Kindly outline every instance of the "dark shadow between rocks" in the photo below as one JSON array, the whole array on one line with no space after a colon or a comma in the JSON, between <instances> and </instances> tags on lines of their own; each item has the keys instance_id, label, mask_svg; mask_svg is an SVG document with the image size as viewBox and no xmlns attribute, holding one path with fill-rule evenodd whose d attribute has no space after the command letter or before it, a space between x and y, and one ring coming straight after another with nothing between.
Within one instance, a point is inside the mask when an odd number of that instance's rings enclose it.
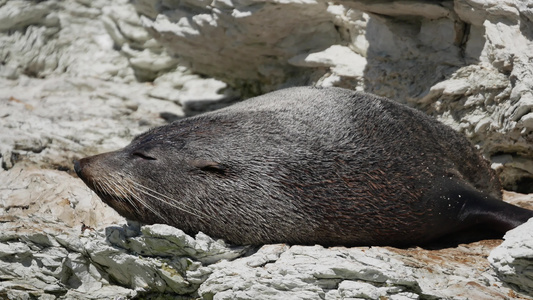
<instances>
[{"instance_id":1,"label":"dark shadow between rocks","mask_svg":"<svg viewBox=\"0 0 533 300\"><path fill-rule=\"evenodd\" d=\"M521 32L528 40L533 41L533 12L528 10L529 14L524 16L524 12L521 13L520 18L520 27L519 27Z\"/></svg>"}]
</instances>

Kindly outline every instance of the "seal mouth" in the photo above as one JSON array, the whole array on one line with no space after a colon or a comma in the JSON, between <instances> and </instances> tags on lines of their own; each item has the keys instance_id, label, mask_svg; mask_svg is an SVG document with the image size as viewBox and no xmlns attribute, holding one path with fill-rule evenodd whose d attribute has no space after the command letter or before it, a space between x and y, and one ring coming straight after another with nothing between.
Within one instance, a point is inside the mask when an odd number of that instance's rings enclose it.
<instances>
[{"instance_id":1,"label":"seal mouth","mask_svg":"<svg viewBox=\"0 0 533 300\"><path fill-rule=\"evenodd\" d=\"M124 192L116 183L112 184L109 182L104 182L98 181L96 182L82 178L82 179L91 190L105 203L111 206L122 214L125 211L130 211L129 207L134 206L135 208L135 203L133 201L133 197L127 193Z\"/></svg>"},{"instance_id":2,"label":"seal mouth","mask_svg":"<svg viewBox=\"0 0 533 300\"><path fill-rule=\"evenodd\" d=\"M134 220L142 222L140 216L142 216L138 206L132 198L119 196L108 193L104 191L97 191L93 189L97 196L105 203L110 206L122 216L127 219Z\"/></svg>"}]
</instances>

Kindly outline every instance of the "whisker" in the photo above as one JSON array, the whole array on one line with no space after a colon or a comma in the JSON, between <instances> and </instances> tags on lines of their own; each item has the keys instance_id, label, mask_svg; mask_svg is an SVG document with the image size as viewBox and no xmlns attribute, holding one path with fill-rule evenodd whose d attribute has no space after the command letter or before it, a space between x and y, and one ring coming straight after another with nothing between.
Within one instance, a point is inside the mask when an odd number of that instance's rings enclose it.
<instances>
[{"instance_id":1,"label":"whisker","mask_svg":"<svg viewBox=\"0 0 533 300\"><path fill-rule=\"evenodd\" d=\"M170 221L168 216L163 216L150 201L145 201L147 200L140 195L145 195L179 210L203 219L210 219L210 216L198 210L183 203L181 203L161 193L132 180L128 175L120 174L113 174L109 177L106 176L93 183L94 189L95 191L106 195L117 201L126 201L138 214L142 214L140 206L146 208L158 217L167 222Z\"/></svg>"},{"instance_id":2,"label":"whisker","mask_svg":"<svg viewBox=\"0 0 533 300\"><path fill-rule=\"evenodd\" d=\"M117 181L116 178L109 179L108 177L102 177L102 179L93 183L94 189L95 187L95 192L99 192L108 196L117 201L127 201L133 208L138 214L141 214L140 208L138 206L135 202L131 200L130 196L125 194L125 193L122 189L120 189L124 187L121 183L120 185L121 180ZM142 205L146 205L140 201Z\"/></svg>"},{"instance_id":3,"label":"whisker","mask_svg":"<svg viewBox=\"0 0 533 300\"><path fill-rule=\"evenodd\" d=\"M193 215L200 218L204 217L209 219L210 216L195 209L185 204L180 203L182 207L176 205L177 201L169 197L147 187L134 181L130 181L138 190L146 195L158 200L180 210Z\"/></svg>"},{"instance_id":4,"label":"whisker","mask_svg":"<svg viewBox=\"0 0 533 300\"><path fill-rule=\"evenodd\" d=\"M168 217L166 216L164 216L159 212L151 205L140 196L138 195L134 195L133 198L140 203L150 211L156 215L156 216L165 221L168 222L170 221Z\"/></svg>"},{"instance_id":5,"label":"whisker","mask_svg":"<svg viewBox=\"0 0 533 300\"><path fill-rule=\"evenodd\" d=\"M94 188L95 186L95 191L98 192L104 192L101 185L100 181L96 181L94 182L93 183Z\"/></svg>"},{"instance_id":6,"label":"whisker","mask_svg":"<svg viewBox=\"0 0 533 300\"><path fill-rule=\"evenodd\" d=\"M178 209L184 212L188 213L197 217L202 218L206 217L208 216L202 213L201 214L203 215L201 215L197 213L193 211L195 210L190 210L189 207L184 208L179 206L172 202L165 201L165 199L152 194L151 193L147 191L141 190L142 193L148 196L153 198L173 207Z\"/></svg>"},{"instance_id":7,"label":"whisker","mask_svg":"<svg viewBox=\"0 0 533 300\"><path fill-rule=\"evenodd\" d=\"M126 190L129 194L130 197L137 201L143 206L145 207L157 216L162 219L168 222L169 222L169 218L164 216L154 208L149 202L144 200L136 191L135 188L129 188L127 187L132 187L131 183L133 182L131 180L127 180L125 181L129 184L127 185L122 185L121 187ZM132 203L135 201L129 201Z\"/></svg>"},{"instance_id":8,"label":"whisker","mask_svg":"<svg viewBox=\"0 0 533 300\"><path fill-rule=\"evenodd\" d=\"M129 190L130 194L128 194L123 190L127 189L125 187L125 181L123 180L119 180L114 176L107 182L117 188L115 188L111 189L115 192L112 194L116 195L119 194L120 198L130 203L137 213L141 214L140 208L138 206L135 202L131 200L132 193Z\"/></svg>"}]
</instances>

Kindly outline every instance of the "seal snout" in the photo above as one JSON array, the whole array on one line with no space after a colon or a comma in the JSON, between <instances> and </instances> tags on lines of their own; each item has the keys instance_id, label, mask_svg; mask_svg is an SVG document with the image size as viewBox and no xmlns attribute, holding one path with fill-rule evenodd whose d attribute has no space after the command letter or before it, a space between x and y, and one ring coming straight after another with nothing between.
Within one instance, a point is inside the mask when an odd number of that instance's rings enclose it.
<instances>
[{"instance_id":1,"label":"seal snout","mask_svg":"<svg viewBox=\"0 0 533 300\"><path fill-rule=\"evenodd\" d=\"M90 176L91 173L89 169L88 171L87 168L86 158L82 158L84 159L76 160L74 162L74 169L78 177L84 181L88 181L87 180Z\"/></svg>"},{"instance_id":2,"label":"seal snout","mask_svg":"<svg viewBox=\"0 0 533 300\"><path fill-rule=\"evenodd\" d=\"M81 169L80 162L79 160L75 160L74 163L74 169L79 178L83 177L81 175Z\"/></svg>"},{"instance_id":3,"label":"seal snout","mask_svg":"<svg viewBox=\"0 0 533 300\"><path fill-rule=\"evenodd\" d=\"M96 156L93 156L89 157L83 158L79 160L74 160L74 169L78 177L84 181L90 180L96 173L95 172L94 164L93 159Z\"/></svg>"},{"instance_id":4,"label":"seal snout","mask_svg":"<svg viewBox=\"0 0 533 300\"><path fill-rule=\"evenodd\" d=\"M102 172L105 172L105 166L110 164L115 153L113 152L107 152L109 153L104 153L79 159L80 160L74 160L74 169L79 178L85 181L88 180L92 180L96 177L97 178L102 176Z\"/></svg>"}]
</instances>

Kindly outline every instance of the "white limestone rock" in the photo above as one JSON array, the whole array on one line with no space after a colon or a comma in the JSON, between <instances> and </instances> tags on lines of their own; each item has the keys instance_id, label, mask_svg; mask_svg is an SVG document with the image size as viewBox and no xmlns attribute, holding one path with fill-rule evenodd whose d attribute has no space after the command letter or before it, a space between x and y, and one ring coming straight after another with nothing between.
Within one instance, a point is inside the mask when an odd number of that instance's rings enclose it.
<instances>
[{"instance_id":1,"label":"white limestone rock","mask_svg":"<svg viewBox=\"0 0 533 300\"><path fill-rule=\"evenodd\" d=\"M183 114L176 105L147 97L147 86L141 85L112 84L96 79L71 78L67 76L62 76L44 80L24 78L14 81L0 80L8 88L0 90L0 110L5 114L0 120L0 126L7 129L0 131L0 151L3 167L9 169L19 160L24 164L28 163L62 169L72 169L72 160L91 153L114 150L124 146L136 135L155 125L163 124L164 120L158 117L161 111L171 111L177 114ZM114 106L116 109L101 109ZM138 95L130 100L132 94Z\"/></svg>"},{"instance_id":2,"label":"white limestone rock","mask_svg":"<svg viewBox=\"0 0 533 300\"><path fill-rule=\"evenodd\" d=\"M341 76L352 77L362 80L364 74L363 74L366 64L366 59L362 56L356 53L346 46L334 45L321 52L299 55L288 60L289 63L296 66L309 67L329 67L333 73L335 73Z\"/></svg>"},{"instance_id":3,"label":"white limestone rock","mask_svg":"<svg viewBox=\"0 0 533 300\"><path fill-rule=\"evenodd\" d=\"M76 294L82 294L81 299L112 299L118 296L131 296L136 294L132 291L116 286L112 289L108 289L109 285L99 270L82 254L73 252L62 244L63 240L56 239L56 236L69 235L71 240L79 239L79 230L74 230L55 218L21 217L17 212L13 212L14 218L8 221L4 218L0 226L0 279L0 295L9 299L20 299L34 297L44 299L56 299L55 295L64 295L65 299L70 299Z\"/></svg>"},{"instance_id":4,"label":"white limestone rock","mask_svg":"<svg viewBox=\"0 0 533 300\"><path fill-rule=\"evenodd\" d=\"M320 1L214 1L207 5L202 2L188 2L160 5L155 5L155 1L141 0L134 3L144 25L169 52L190 63L191 70L228 82L233 86L246 87L255 92L271 89L289 79L288 73L299 73L298 69L288 64L286 60L298 54L320 50L339 42L339 37L333 23L329 22L330 16L326 13L327 3Z\"/></svg>"},{"instance_id":5,"label":"white limestone rock","mask_svg":"<svg viewBox=\"0 0 533 300\"><path fill-rule=\"evenodd\" d=\"M324 248L320 246L302 246L266 245L250 256L239 258L232 261L224 261L208 266L213 272L199 288L198 293L204 299L252 299L257 296L263 299L344 299L349 298L376 299L383 297L394 299L424 299L428 298L465 299L503 297L514 292L503 286L489 266L487 260L478 256L486 255L496 244L477 243L460 247L456 249L426 250L418 248L402 249L375 247L346 248L342 247Z\"/></svg>"},{"instance_id":6,"label":"white limestone rock","mask_svg":"<svg viewBox=\"0 0 533 300\"><path fill-rule=\"evenodd\" d=\"M148 256L170 257L187 256L206 264L212 263L224 259L230 260L240 256L247 250L247 247L231 247L227 245L221 239L216 241L201 232L197 234L195 238L189 236L179 229L167 225L159 224L140 227L139 235L129 237L123 228L108 228L106 234L109 241L113 244L133 252Z\"/></svg>"},{"instance_id":7,"label":"white limestone rock","mask_svg":"<svg viewBox=\"0 0 533 300\"><path fill-rule=\"evenodd\" d=\"M66 226L73 228L81 228L82 224L93 227L110 225L123 220L117 213L107 207L87 188L80 184L79 180L62 171L30 168L22 168L17 166L9 171L0 170L0 188L2 192L0 196L0 215L8 221L12 218L16 224L23 224L22 220L34 216L41 216L52 222L60 220ZM54 240L47 236L42 236L35 234L31 238L42 237L42 241L32 241L40 244L49 244L53 246ZM17 217L22 219L17 221Z\"/></svg>"},{"instance_id":8,"label":"white limestone rock","mask_svg":"<svg viewBox=\"0 0 533 300\"><path fill-rule=\"evenodd\" d=\"M496 271L499 277L508 284L519 290L531 295L533 294L533 219L530 219L528 222L508 232L504 237L504 242L499 246L493 250L488 258L492 266Z\"/></svg>"}]
</instances>

